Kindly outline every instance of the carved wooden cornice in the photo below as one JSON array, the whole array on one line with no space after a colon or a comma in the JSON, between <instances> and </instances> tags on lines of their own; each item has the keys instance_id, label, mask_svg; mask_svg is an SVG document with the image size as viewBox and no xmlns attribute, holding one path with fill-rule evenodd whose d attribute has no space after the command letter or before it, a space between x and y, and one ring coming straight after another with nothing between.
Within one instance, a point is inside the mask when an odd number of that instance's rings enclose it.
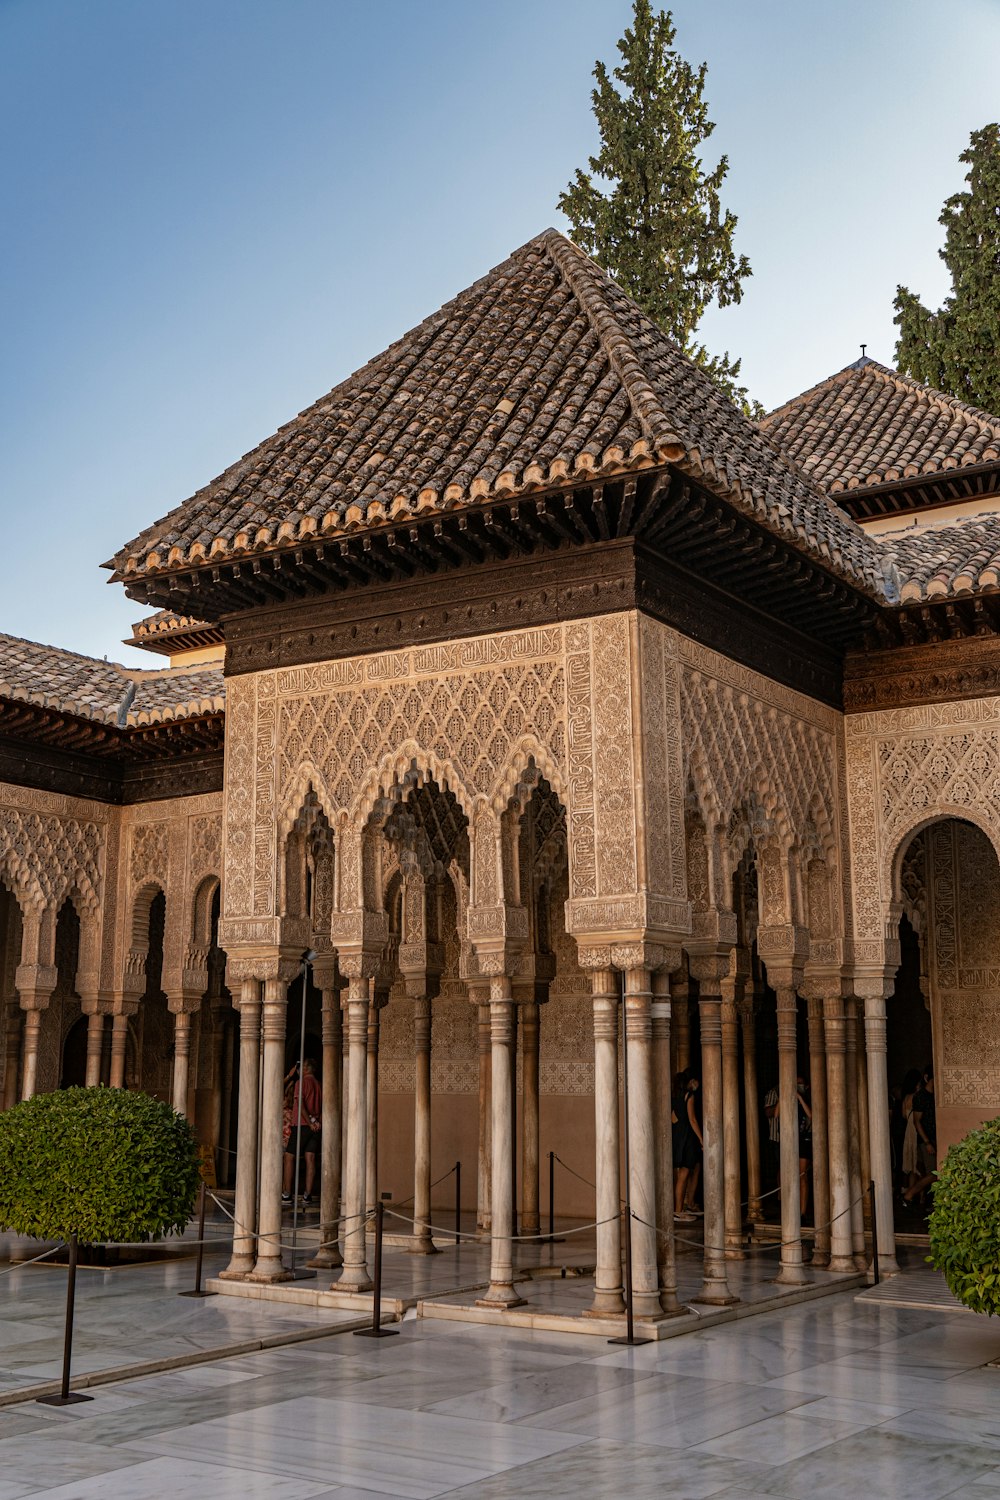
<instances>
[{"instance_id":1,"label":"carved wooden cornice","mask_svg":"<svg viewBox=\"0 0 1000 1500\"><path fill-rule=\"evenodd\" d=\"M844 682L844 706L846 712L853 713L1000 695L1000 639L994 636L970 637L881 651L849 654L845 661Z\"/></svg>"}]
</instances>

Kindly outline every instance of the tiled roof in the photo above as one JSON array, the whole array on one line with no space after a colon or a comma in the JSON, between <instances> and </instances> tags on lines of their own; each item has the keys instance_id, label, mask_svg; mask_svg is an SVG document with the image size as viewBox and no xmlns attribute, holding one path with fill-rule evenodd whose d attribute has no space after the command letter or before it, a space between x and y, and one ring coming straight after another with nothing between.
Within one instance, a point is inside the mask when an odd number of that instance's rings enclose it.
<instances>
[{"instance_id":1,"label":"tiled roof","mask_svg":"<svg viewBox=\"0 0 1000 1500\"><path fill-rule=\"evenodd\" d=\"M206 622L199 621L171 610L162 609L144 617L133 625L133 638L141 638L175 632L208 631L215 631L217 627Z\"/></svg>"},{"instance_id":2,"label":"tiled roof","mask_svg":"<svg viewBox=\"0 0 1000 1500\"><path fill-rule=\"evenodd\" d=\"M133 671L120 665L0 633L0 698L51 708L59 712L121 728L194 718L223 710L225 691L222 670L177 668L160 671Z\"/></svg>"},{"instance_id":3,"label":"tiled roof","mask_svg":"<svg viewBox=\"0 0 1000 1500\"><path fill-rule=\"evenodd\" d=\"M118 552L110 566L124 580L255 555L316 539L467 506L495 496L512 496L667 462L702 482L708 489L855 585L879 597L882 588L879 553L865 534L751 424L586 255L555 231L548 229Z\"/></svg>"},{"instance_id":4,"label":"tiled roof","mask_svg":"<svg viewBox=\"0 0 1000 1500\"><path fill-rule=\"evenodd\" d=\"M878 539L898 585L900 604L924 602L997 591L1000 586L1000 513L973 516L947 524L908 528L888 532Z\"/></svg>"},{"instance_id":5,"label":"tiled roof","mask_svg":"<svg viewBox=\"0 0 1000 1500\"><path fill-rule=\"evenodd\" d=\"M1000 460L1000 419L917 382L873 360L861 359L770 413L760 424L784 454L832 495Z\"/></svg>"}]
</instances>

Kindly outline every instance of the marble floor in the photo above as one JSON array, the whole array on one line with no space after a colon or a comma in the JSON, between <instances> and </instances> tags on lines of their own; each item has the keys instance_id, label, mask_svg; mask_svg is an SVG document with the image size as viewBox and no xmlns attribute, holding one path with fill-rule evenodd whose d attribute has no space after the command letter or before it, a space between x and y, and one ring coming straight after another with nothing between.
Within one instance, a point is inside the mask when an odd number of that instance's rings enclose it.
<instances>
[{"instance_id":1,"label":"marble floor","mask_svg":"<svg viewBox=\"0 0 1000 1500\"><path fill-rule=\"evenodd\" d=\"M916 1500L1000 1497L1000 1371L983 1367L1000 1355L1000 1328L983 1319L941 1310L888 1307L845 1293L642 1348L613 1347L583 1338L407 1318L395 1337L373 1342L344 1334L97 1389L93 1403L59 1410L29 1404L0 1410L0 1500L30 1495L58 1500L192 1500L206 1496L302 1500L408 1497L623 1497L703 1497L855 1500L858 1495Z\"/></svg>"}]
</instances>

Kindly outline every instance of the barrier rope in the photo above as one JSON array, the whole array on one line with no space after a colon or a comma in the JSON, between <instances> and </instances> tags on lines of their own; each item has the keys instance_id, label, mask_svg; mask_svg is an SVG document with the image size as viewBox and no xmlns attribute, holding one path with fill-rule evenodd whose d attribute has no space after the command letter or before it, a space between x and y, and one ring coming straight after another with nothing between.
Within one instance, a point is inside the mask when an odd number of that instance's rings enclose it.
<instances>
[{"instance_id":1,"label":"barrier rope","mask_svg":"<svg viewBox=\"0 0 1000 1500\"><path fill-rule=\"evenodd\" d=\"M777 1240L761 1244L741 1246L744 1254L765 1253L801 1244L801 1238L789 1241ZM736 1246L715 1246L674 1233L672 1237L675 1242L685 1244L698 1249L724 1254ZM854 1207L866 1198L867 1194L862 1191L846 1208L826 1222L813 1227L814 1233L829 1228L841 1218L849 1214ZM662 1229L658 1226L642 1218L633 1209L632 1217L638 1222L652 1229L660 1238L669 1238L672 1231Z\"/></svg>"}]
</instances>

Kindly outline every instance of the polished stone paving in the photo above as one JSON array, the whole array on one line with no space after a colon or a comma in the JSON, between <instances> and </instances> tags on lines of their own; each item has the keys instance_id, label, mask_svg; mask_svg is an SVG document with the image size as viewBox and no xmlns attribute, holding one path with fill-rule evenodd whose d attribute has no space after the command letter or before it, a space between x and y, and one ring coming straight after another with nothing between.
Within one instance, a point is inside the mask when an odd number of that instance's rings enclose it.
<instances>
[{"instance_id":1,"label":"polished stone paving","mask_svg":"<svg viewBox=\"0 0 1000 1500\"><path fill-rule=\"evenodd\" d=\"M407 1318L397 1337L374 1342L344 1334L97 1389L93 1403L61 1410L26 1404L0 1410L0 1500L32 1495L61 1500L233 1497L303 1500L402 1497L629 1497L702 1497L858 1500L862 1496L931 1500L937 1497L1000 1497L1000 1371L983 1368L1000 1354L1000 1327L969 1315L861 1302L848 1292L641 1348L612 1347L590 1338Z\"/></svg>"}]
</instances>

